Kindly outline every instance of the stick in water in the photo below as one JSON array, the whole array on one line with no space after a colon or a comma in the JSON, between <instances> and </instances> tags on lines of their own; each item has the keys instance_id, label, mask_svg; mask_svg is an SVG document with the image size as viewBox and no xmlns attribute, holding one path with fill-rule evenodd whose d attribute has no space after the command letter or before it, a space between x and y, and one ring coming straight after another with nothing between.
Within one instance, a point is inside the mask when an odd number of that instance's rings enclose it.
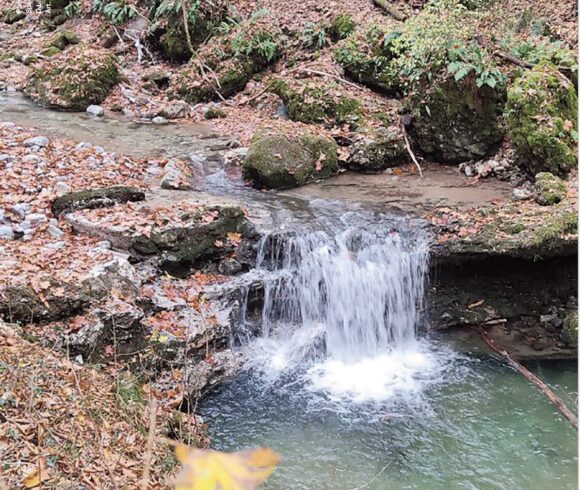
<instances>
[{"instance_id":1,"label":"stick in water","mask_svg":"<svg viewBox=\"0 0 580 490\"><path fill-rule=\"evenodd\" d=\"M551 389L548 385L517 361L511 357L509 353L495 342L486 332L481 326L475 326L474 329L491 349L502 356L506 360L509 365L515 369L533 384L537 387L540 392L554 405L576 430L578 430L578 422L577 418L566 406Z\"/></svg>"}]
</instances>

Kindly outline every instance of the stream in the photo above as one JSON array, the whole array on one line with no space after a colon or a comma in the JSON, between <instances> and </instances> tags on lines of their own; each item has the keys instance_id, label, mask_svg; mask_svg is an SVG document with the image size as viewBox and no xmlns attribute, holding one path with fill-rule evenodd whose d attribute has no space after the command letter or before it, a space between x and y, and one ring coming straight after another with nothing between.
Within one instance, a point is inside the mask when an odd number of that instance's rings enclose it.
<instances>
[{"instance_id":1,"label":"stream","mask_svg":"<svg viewBox=\"0 0 580 490\"><path fill-rule=\"evenodd\" d=\"M219 167L217 155L226 146L207 126L155 126L115 118L94 119L82 114L58 113L42 109L17 96L0 96L0 119L35 127L48 136L90 141L111 150L142 156L188 157L202 154L212 163L204 168L198 190L237 199L270 215L261 243L256 269L248 273L262 278L264 287L263 309L240 320L262 333L257 339L237 339L249 360L244 371L211 394L200 407L216 450L233 450L267 444L279 453L283 460L264 488L273 489L532 489L577 489L577 433L523 377L481 350L424 332L423 304L429 263L428 243L419 221L360 203L322 199L310 194L257 192L242 185L239 176ZM569 361L529 365L541 378L551 385L571 408L577 405L577 365Z\"/></svg>"}]
</instances>

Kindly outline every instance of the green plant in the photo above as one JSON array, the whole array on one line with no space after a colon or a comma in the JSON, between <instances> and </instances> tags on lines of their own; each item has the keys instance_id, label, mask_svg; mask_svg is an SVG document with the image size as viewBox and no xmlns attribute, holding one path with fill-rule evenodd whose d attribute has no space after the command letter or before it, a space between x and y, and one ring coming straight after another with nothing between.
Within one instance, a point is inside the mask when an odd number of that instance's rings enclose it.
<instances>
[{"instance_id":1,"label":"green plant","mask_svg":"<svg viewBox=\"0 0 580 490\"><path fill-rule=\"evenodd\" d=\"M245 56L251 58L256 58L270 64L276 58L278 53L278 45L270 33L264 31L256 33L252 37L248 39L244 31L240 30L231 40L230 45L234 57L241 57Z\"/></svg>"},{"instance_id":2,"label":"green plant","mask_svg":"<svg viewBox=\"0 0 580 490\"><path fill-rule=\"evenodd\" d=\"M66 17L71 18L81 12L81 8L80 1L76 0L78 1L73 1L66 5L64 9L64 13Z\"/></svg>"},{"instance_id":3,"label":"green plant","mask_svg":"<svg viewBox=\"0 0 580 490\"><path fill-rule=\"evenodd\" d=\"M305 48L310 49L318 50L323 48L329 44L329 40L328 27L325 25L321 25L310 22L306 24L302 33L302 44Z\"/></svg>"},{"instance_id":4,"label":"green plant","mask_svg":"<svg viewBox=\"0 0 580 490\"><path fill-rule=\"evenodd\" d=\"M137 15L137 11L135 7L123 0L109 2L102 0L93 0L93 10L100 13L108 20L114 24L121 24L133 18Z\"/></svg>"},{"instance_id":5,"label":"green plant","mask_svg":"<svg viewBox=\"0 0 580 490\"><path fill-rule=\"evenodd\" d=\"M505 83L506 77L498 68L494 66L489 58L483 50L473 43L469 45L458 47L452 47L448 53L450 61L447 66L448 73L453 74L456 81L459 81L472 73L476 76L475 80L477 87L488 86L494 89L497 85Z\"/></svg>"}]
</instances>

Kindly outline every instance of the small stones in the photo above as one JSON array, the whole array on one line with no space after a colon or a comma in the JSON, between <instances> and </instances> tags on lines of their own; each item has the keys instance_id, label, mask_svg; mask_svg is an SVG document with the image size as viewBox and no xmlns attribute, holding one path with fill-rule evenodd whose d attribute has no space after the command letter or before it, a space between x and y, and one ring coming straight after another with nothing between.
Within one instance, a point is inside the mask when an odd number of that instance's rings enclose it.
<instances>
[{"instance_id":1,"label":"small stones","mask_svg":"<svg viewBox=\"0 0 580 490\"><path fill-rule=\"evenodd\" d=\"M62 182L57 182L54 187L54 190L57 196L59 197L69 193L73 190L72 189L69 185L64 182L60 181Z\"/></svg>"},{"instance_id":2,"label":"small stones","mask_svg":"<svg viewBox=\"0 0 580 490\"><path fill-rule=\"evenodd\" d=\"M12 206L11 206L10 210L17 214L20 218L24 219L30 210L31 209L31 205L27 203L19 203Z\"/></svg>"},{"instance_id":3,"label":"small stones","mask_svg":"<svg viewBox=\"0 0 580 490\"><path fill-rule=\"evenodd\" d=\"M152 119L153 124L162 125L168 124L168 122L166 118L159 116L157 116Z\"/></svg>"},{"instance_id":4,"label":"small stones","mask_svg":"<svg viewBox=\"0 0 580 490\"><path fill-rule=\"evenodd\" d=\"M41 136L37 136L35 137L29 138L23 142L25 147L45 147L48 145L49 141L47 137Z\"/></svg>"},{"instance_id":5,"label":"small stones","mask_svg":"<svg viewBox=\"0 0 580 490\"><path fill-rule=\"evenodd\" d=\"M44 214L38 213L33 213L28 215L27 214L26 221L27 221L32 225L36 225L44 223L48 221L48 219Z\"/></svg>"},{"instance_id":6,"label":"small stones","mask_svg":"<svg viewBox=\"0 0 580 490\"><path fill-rule=\"evenodd\" d=\"M50 224L47 228L48 233L54 238L57 239L61 238L64 234L65 233L61 229L54 225Z\"/></svg>"},{"instance_id":7,"label":"small stones","mask_svg":"<svg viewBox=\"0 0 580 490\"><path fill-rule=\"evenodd\" d=\"M512 196L514 200L520 201L529 199L532 197L533 193L532 191L525 187L521 187L519 188L515 188L512 193Z\"/></svg>"},{"instance_id":8,"label":"small stones","mask_svg":"<svg viewBox=\"0 0 580 490\"><path fill-rule=\"evenodd\" d=\"M14 231L10 225L0 225L0 240L12 240L15 238Z\"/></svg>"},{"instance_id":9,"label":"small stones","mask_svg":"<svg viewBox=\"0 0 580 490\"><path fill-rule=\"evenodd\" d=\"M98 105L89 105L86 109L86 113L92 116L99 117L103 117L105 113L104 108Z\"/></svg>"}]
</instances>

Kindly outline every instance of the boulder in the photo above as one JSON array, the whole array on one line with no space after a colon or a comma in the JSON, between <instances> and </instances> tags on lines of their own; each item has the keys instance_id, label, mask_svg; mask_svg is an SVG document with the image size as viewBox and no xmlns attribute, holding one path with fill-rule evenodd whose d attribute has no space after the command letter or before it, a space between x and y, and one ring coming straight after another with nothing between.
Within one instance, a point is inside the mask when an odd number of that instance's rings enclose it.
<instances>
[{"instance_id":1,"label":"boulder","mask_svg":"<svg viewBox=\"0 0 580 490\"><path fill-rule=\"evenodd\" d=\"M18 22L26 17L26 15L24 11L20 9L9 9L3 12L3 22L7 24L13 24L17 22Z\"/></svg>"},{"instance_id":2,"label":"boulder","mask_svg":"<svg viewBox=\"0 0 580 490\"><path fill-rule=\"evenodd\" d=\"M546 206L550 206L558 203L565 199L567 192L566 186L563 180L556 176L548 172L540 172L535 177L536 202L541 205Z\"/></svg>"},{"instance_id":3,"label":"boulder","mask_svg":"<svg viewBox=\"0 0 580 490\"><path fill-rule=\"evenodd\" d=\"M35 101L41 104L55 109L77 111L84 111L89 105L102 103L110 91L120 80L116 57L105 50L95 49L77 45L48 59L33 69L27 80L25 93Z\"/></svg>"},{"instance_id":4,"label":"boulder","mask_svg":"<svg viewBox=\"0 0 580 490\"><path fill-rule=\"evenodd\" d=\"M104 108L98 105L91 105L86 108L86 113L93 116L98 117L103 117L105 113Z\"/></svg>"},{"instance_id":5,"label":"boulder","mask_svg":"<svg viewBox=\"0 0 580 490\"><path fill-rule=\"evenodd\" d=\"M175 101L170 103L162 108L158 115L166 119L177 119L186 117L189 111L189 104L183 101Z\"/></svg>"},{"instance_id":6,"label":"boulder","mask_svg":"<svg viewBox=\"0 0 580 490\"><path fill-rule=\"evenodd\" d=\"M259 132L254 136L243 164L242 171L244 179L250 181L254 187L259 188L280 189L301 186L313 181L327 178L338 171L337 144L331 139L311 134L303 134L299 136L288 136L280 132L269 130L264 130Z\"/></svg>"},{"instance_id":7,"label":"boulder","mask_svg":"<svg viewBox=\"0 0 580 490\"><path fill-rule=\"evenodd\" d=\"M55 217L62 213L66 213L81 209L91 209L109 207L120 203L142 201L145 199L145 193L139 189L123 186L113 186L115 187L85 190L69 193L55 199L52 203L51 210Z\"/></svg>"},{"instance_id":8,"label":"boulder","mask_svg":"<svg viewBox=\"0 0 580 490\"><path fill-rule=\"evenodd\" d=\"M406 109L412 117L410 131L413 141L424 154L437 161L444 163L459 163L469 160L483 158L497 148L504 137L500 122L505 96L505 88L500 84L493 88L487 86L477 87L473 78L467 77L457 82L453 77L446 76L435 80L410 93L404 104Z\"/></svg>"},{"instance_id":9,"label":"boulder","mask_svg":"<svg viewBox=\"0 0 580 490\"><path fill-rule=\"evenodd\" d=\"M354 170L366 172L379 172L395 166L399 165L408 161L408 156L403 137L400 131L393 128L366 128L359 131L358 138L352 146L347 162L348 167Z\"/></svg>"},{"instance_id":10,"label":"boulder","mask_svg":"<svg viewBox=\"0 0 580 490\"><path fill-rule=\"evenodd\" d=\"M354 125L362 118L362 107L359 101L338 92L338 88L332 85L318 86L311 82L307 82L293 87L281 79L276 79L269 82L270 90L281 98L286 108L288 116L292 120L307 123L349 124Z\"/></svg>"},{"instance_id":11,"label":"boulder","mask_svg":"<svg viewBox=\"0 0 580 490\"><path fill-rule=\"evenodd\" d=\"M573 168L577 168L577 111L578 101L575 86L553 66L547 63L541 63L532 69L526 71L513 83L508 92L508 99L505 118L508 134L518 153L521 167L531 176L541 172L549 172L561 176L565 175Z\"/></svg>"}]
</instances>

